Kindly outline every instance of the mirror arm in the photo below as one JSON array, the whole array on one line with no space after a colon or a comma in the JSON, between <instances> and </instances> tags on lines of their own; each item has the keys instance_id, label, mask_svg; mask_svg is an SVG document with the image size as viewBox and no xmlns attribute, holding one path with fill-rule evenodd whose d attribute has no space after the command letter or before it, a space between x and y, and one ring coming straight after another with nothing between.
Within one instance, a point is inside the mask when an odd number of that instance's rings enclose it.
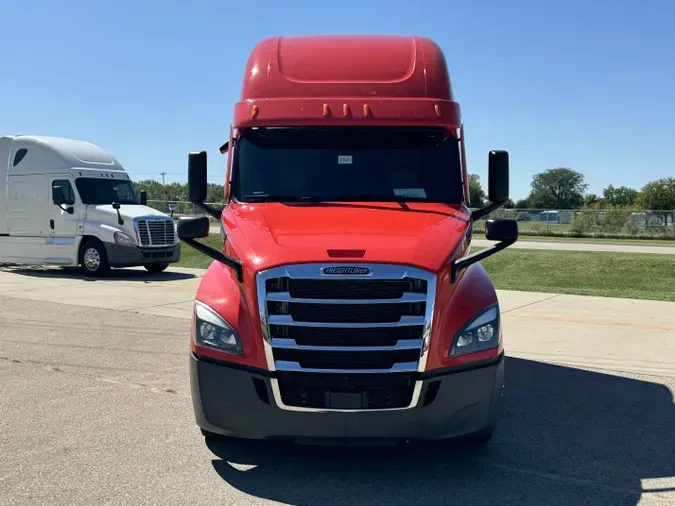
<instances>
[{"instance_id":1,"label":"mirror arm","mask_svg":"<svg viewBox=\"0 0 675 506\"><path fill-rule=\"evenodd\" d=\"M241 262L221 252L193 239L187 239L181 238L181 240L198 251L208 256L233 269L235 272L238 282L243 282L243 268Z\"/></svg>"},{"instance_id":2,"label":"mirror arm","mask_svg":"<svg viewBox=\"0 0 675 506\"><path fill-rule=\"evenodd\" d=\"M461 271L470 265L490 256L502 250L515 243L516 239L512 240L502 241L477 252L456 260L452 263L451 272L451 283L455 283L458 275Z\"/></svg>"},{"instance_id":3,"label":"mirror arm","mask_svg":"<svg viewBox=\"0 0 675 506\"><path fill-rule=\"evenodd\" d=\"M71 214L71 216L74 212L74 210L72 206L66 204L67 207L63 207L63 205L58 205L59 208L68 214Z\"/></svg>"},{"instance_id":4,"label":"mirror arm","mask_svg":"<svg viewBox=\"0 0 675 506\"><path fill-rule=\"evenodd\" d=\"M489 214L500 207L501 207L507 202L503 201L505 202L500 202L492 203L485 207L472 211L471 216L472 220L476 221Z\"/></svg>"},{"instance_id":5,"label":"mirror arm","mask_svg":"<svg viewBox=\"0 0 675 506\"><path fill-rule=\"evenodd\" d=\"M220 222L222 211L207 204L203 202L192 201L192 203L209 215L213 217Z\"/></svg>"}]
</instances>

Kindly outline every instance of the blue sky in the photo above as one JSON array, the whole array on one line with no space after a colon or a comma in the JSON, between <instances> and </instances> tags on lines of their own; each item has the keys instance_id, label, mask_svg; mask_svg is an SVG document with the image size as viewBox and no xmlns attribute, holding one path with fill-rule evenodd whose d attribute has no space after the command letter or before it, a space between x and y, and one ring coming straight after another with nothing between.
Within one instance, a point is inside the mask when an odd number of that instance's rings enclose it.
<instances>
[{"instance_id":1,"label":"blue sky","mask_svg":"<svg viewBox=\"0 0 675 506\"><path fill-rule=\"evenodd\" d=\"M60 136L88 140L114 153L134 178L160 178L159 172L167 172L167 182L185 180L188 151L202 149L209 150L210 181L222 183L225 159L216 150L227 137L247 55L257 40L272 35L339 33L419 34L436 40L446 53L456 98L461 104L466 131L469 171L478 173L485 186L488 150L505 149L511 153L511 194L515 199L527 195L532 174L556 166L570 167L583 172L594 194L609 184L637 187L656 178L675 176L675 59L675 4L674 0L613 1L463 1L429 0L418 5L404 0L313 2L259 0L255 2L218 1L164 2L153 0L82 1L58 2L40 0L9 3L4 6L0 37L4 63L0 72L0 135L21 133Z\"/></svg>"}]
</instances>

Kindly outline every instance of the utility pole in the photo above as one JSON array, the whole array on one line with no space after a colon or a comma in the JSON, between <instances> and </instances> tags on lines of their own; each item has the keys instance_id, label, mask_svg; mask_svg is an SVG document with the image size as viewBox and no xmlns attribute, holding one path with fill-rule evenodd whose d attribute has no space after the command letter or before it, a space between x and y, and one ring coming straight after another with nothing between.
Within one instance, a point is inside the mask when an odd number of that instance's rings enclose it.
<instances>
[{"instance_id":1,"label":"utility pole","mask_svg":"<svg viewBox=\"0 0 675 506\"><path fill-rule=\"evenodd\" d=\"M164 172L161 172L163 173L160 173L162 177L162 184L164 187L165 183L165 175L168 173Z\"/></svg>"}]
</instances>

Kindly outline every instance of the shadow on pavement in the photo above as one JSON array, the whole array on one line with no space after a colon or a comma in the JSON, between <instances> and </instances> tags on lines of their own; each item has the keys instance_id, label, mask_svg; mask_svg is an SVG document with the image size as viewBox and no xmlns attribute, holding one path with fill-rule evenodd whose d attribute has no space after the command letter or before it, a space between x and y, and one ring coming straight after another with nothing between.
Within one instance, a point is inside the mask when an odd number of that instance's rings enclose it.
<instances>
[{"instance_id":1,"label":"shadow on pavement","mask_svg":"<svg viewBox=\"0 0 675 506\"><path fill-rule=\"evenodd\" d=\"M118 281L157 282L177 281L196 278L196 275L189 273L172 271L170 266L166 271L160 273L151 273L147 271L138 269L111 269L106 276L98 278L88 277L81 270L77 268L66 267L62 268L54 267L34 267L18 266L0 265L0 270L29 277L44 278L78 279L91 282Z\"/></svg>"},{"instance_id":2,"label":"shadow on pavement","mask_svg":"<svg viewBox=\"0 0 675 506\"><path fill-rule=\"evenodd\" d=\"M252 496L296 505L327 504L536 504L581 504L636 505L642 497L657 495L661 501L675 501L675 490L671 483L643 491L642 479L675 477L675 408L670 390L665 385L508 357L506 365L506 406L502 422L493 439L480 453L471 453L440 444L423 447L379 448L320 448L258 442L226 443L207 440L208 447L220 460L213 460L214 469L230 485Z\"/></svg>"}]
</instances>

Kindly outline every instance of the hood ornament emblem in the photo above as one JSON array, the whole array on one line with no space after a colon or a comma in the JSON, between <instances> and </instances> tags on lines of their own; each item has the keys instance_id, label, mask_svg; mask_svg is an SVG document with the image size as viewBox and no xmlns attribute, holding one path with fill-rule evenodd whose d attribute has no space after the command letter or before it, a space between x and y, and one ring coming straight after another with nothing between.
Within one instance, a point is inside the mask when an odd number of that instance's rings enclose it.
<instances>
[{"instance_id":1,"label":"hood ornament emblem","mask_svg":"<svg viewBox=\"0 0 675 506\"><path fill-rule=\"evenodd\" d=\"M334 266L330 267L325 267L321 269L323 275L350 276L363 276L371 274L371 270L367 267L355 266Z\"/></svg>"}]
</instances>

